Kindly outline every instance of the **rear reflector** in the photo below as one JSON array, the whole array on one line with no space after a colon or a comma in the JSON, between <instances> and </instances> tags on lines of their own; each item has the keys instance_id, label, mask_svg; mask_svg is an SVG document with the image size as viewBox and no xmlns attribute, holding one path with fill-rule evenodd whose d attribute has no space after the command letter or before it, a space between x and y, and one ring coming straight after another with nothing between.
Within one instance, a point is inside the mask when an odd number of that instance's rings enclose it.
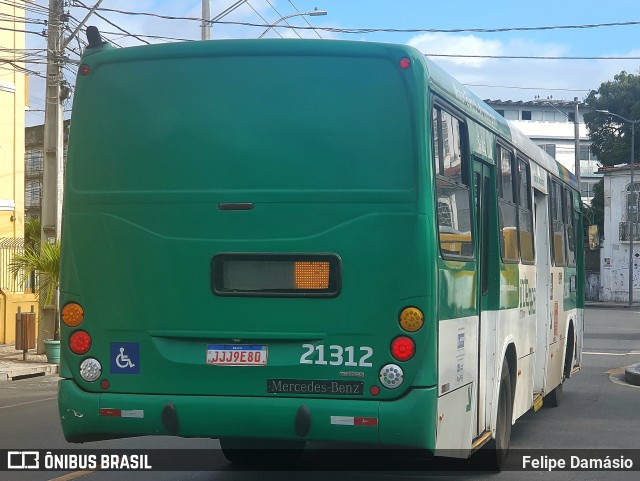
<instances>
[{"instance_id":1,"label":"rear reflector","mask_svg":"<svg viewBox=\"0 0 640 481\"><path fill-rule=\"evenodd\" d=\"M144 410L123 410L111 408L101 408L99 411L99 415L105 417L111 417L134 418L144 418Z\"/></svg>"},{"instance_id":2,"label":"rear reflector","mask_svg":"<svg viewBox=\"0 0 640 481\"><path fill-rule=\"evenodd\" d=\"M362 426L378 426L378 419L370 417L361 417L339 416L331 416L331 424L334 425Z\"/></svg>"}]
</instances>

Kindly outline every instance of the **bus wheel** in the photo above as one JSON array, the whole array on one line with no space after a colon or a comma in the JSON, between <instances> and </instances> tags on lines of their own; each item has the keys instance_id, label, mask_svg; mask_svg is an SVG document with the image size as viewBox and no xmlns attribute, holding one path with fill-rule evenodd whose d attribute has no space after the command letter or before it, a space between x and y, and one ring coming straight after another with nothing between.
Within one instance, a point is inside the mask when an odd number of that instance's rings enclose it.
<instances>
[{"instance_id":1,"label":"bus wheel","mask_svg":"<svg viewBox=\"0 0 640 481\"><path fill-rule=\"evenodd\" d=\"M506 358L503 362L499 393L495 437L491 447L492 451L491 459L491 463L495 469L501 470L505 463L508 453L510 442L512 423L512 399L511 378L509 368Z\"/></svg>"},{"instance_id":2,"label":"bus wheel","mask_svg":"<svg viewBox=\"0 0 640 481\"><path fill-rule=\"evenodd\" d=\"M235 464L247 466L287 466L295 463L302 454L305 446L305 441L287 441L265 440L238 438L221 438L220 443L222 451L227 460Z\"/></svg>"},{"instance_id":3,"label":"bus wheel","mask_svg":"<svg viewBox=\"0 0 640 481\"><path fill-rule=\"evenodd\" d=\"M558 407L561 403L563 388L563 381L558 386L545 396L543 405L546 407Z\"/></svg>"}]
</instances>

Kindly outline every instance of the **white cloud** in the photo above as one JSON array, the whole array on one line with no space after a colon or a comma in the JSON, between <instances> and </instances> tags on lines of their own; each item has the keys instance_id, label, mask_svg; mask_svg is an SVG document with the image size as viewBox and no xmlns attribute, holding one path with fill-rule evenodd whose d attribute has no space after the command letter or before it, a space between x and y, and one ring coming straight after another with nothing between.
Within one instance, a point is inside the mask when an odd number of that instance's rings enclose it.
<instances>
[{"instance_id":1,"label":"white cloud","mask_svg":"<svg viewBox=\"0 0 640 481\"><path fill-rule=\"evenodd\" d=\"M609 80L622 70L638 72L639 60L568 60L508 59L449 57L431 56L432 60L482 98L509 100L532 100L537 94L543 97L552 96L558 99L573 100L574 96L583 99L588 93L588 89L597 89L602 82ZM407 43L426 54L554 57L572 55L570 45L554 43L542 43L522 38L513 38L506 41L481 38L475 35L459 34L429 34L415 36ZM610 53L608 56L640 56L640 51ZM579 92L573 89L586 89Z\"/></svg>"},{"instance_id":2,"label":"white cloud","mask_svg":"<svg viewBox=\"0 0 640 481\"><path fill-rule=\"evenodd\" d=\"M407 44L414 47L427 55L435 53L450 55L503 55L503 46L501 42L497 40L485 40L473 35L451 35L439 33L426 33L412 38ZM455 65L459 65L474 68L481 68L487 63L487 59L463 57L446 57L447 61Z\"/></svg>"}]
</instances>

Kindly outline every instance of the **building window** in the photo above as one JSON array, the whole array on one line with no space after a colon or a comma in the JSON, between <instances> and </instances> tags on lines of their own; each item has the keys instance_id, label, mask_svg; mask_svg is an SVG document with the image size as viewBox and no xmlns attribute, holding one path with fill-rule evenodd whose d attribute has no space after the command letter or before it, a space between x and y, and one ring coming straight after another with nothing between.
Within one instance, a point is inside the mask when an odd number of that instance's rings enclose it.
<instances>
[{"instance_id":1,"label":"building window","mask_svg":"<svg viewBox=\"0 0 640 481\"><path fill-rule=\"evenodd\" d=\"M594 196L594 187L598 182L597 178L596 180L581 180L580 184L581 196L581 197L586 198L590 198Z\"/></svg>"},{"instance_id":2,"label":"building window","mask_svg":"<svg viewBox=\"0 0 640 481\"><path fill-rule=\"evenodd\" d=\"M531 111L523 110L522 113L522 120L528 120L528 121L532 120L532 113Z\"/></svg>"},{"instance_id":3,"label":"building window","mask_svg":"<svg viewBox=\"0 0 640 481\"><path fill-rule=\"evenodd\" d=\"M556 157L556 144L538 144L540 148L546 152L552 157L555 159Z\"/></svg>"},{"instance_id":4,"label":"building window","mask_svg":"<svg viewBox=\"0 0 640 481\"><path fill-rule=\"evenodd\" d=\"M43 150L27 150L25 153L25 168L26 174L36 174L42 172L43 168Z\"/></svg>"},{"instance_id":5,"label":"building window","mask_svg":"<svg viewBox=\"0 0 640 481\"><path fill-rule=\"evenodd\" d=\"M638 213L640 210L639 199L640 201L640 196L638 195L640 191L640 183L634 182L634 188L632 192L631 185L628 185L626 190L627 196L627 205L628 207L624 215L627 217L627 222L632 222L639 223Z\"/></svg>"},{"instance_id":6,"label":"building window","mask_svg":"<svg viewBox=\"0 0 640 481\"><path fill-rule=\"evenodd\" d=\"M500 109L498 109L500 110L496 109L496 112L500 115L504 117L504 112L505 114L504 110Z\"/></svg>"},{"instance_id":7,"label":"building window","mask_svg":"<svg viewBox=\"0 0 640 481\"><path fill-rule=\"evenodd\" d=\"M590 149L590 145L582 145L581 143L579 150L579 159L588 161L593 160L598 160L596 155L592 153Z\"/></svg>"},{"instance_id":8,"label":"building window","mask_svg":"<svg viewBox=\"0 0 640 481\"><path fill-rule=\"evenodd\" d=\"M519 111L517 110L505 110L504 113L504 117L509 120L519 120Z\"/></svg>"}]
</instances>

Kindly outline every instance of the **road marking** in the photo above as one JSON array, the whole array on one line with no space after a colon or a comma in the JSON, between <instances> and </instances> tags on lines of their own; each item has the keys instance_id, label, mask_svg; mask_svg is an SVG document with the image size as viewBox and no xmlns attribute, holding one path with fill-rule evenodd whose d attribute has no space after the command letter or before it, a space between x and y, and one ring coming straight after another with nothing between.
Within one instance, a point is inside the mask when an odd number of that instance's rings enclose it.
<instances>
[{"instance_id":1,"label":"road marking","mask_svg":"<svg viewBox=\"0 0 640 481\"><path fill-rule=\"evenodd\" d=\"M84 476L97 472L96 470L87 470L85 471L81 471L73 472L63 476L51 479L50 481L67 481L75 479Z\"/></svg>"},{"instance_id":2,"label":"road marking","mask_svg":"<svg viewBox=\"0 0 640 481\"><path fill-rule=\"evenodd\" d=\"M50 397L52 398L47 398L39 400L31 401L5 406L0 406L0 409L6 409L10 408L15 407L32 404L42 402L53 400L57 400L57 397Z\"/></svg>"},{"instance_id":3,"label":"road marking","mask_svg":"<svg viewBox=\"0 0 640 481\"><path fill-rule=\"evenodd\" d=\"M582 354L587 355L592 355L613 356L619 356L636 355L640 355L640 352L617 353L599 352L586 352L584 350Z\"/></svg>"}]
</instances>

